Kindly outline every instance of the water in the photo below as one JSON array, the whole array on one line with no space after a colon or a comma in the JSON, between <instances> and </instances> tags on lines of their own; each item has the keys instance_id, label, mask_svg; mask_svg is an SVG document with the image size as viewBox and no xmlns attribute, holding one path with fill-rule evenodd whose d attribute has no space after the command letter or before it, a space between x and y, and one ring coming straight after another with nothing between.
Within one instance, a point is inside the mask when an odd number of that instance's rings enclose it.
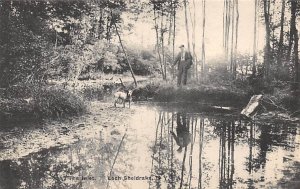
<instances>
[{"instance_id":1,"label":"water","mask_svg":"<svg viewBox=\"0 0 300 189\"><path fill-rule=\"evenodd\" d=\"M135 112L129 120L127 126L121 126L113 130L95 130L93 137L71 143L44 149L13 160L1 160L0 165L0 189L28 188L32 189L53 188L85 188L89 189L116 188L209 188L299 188L300 184L299 172L300 168L300 136L299 125L290 125L282 123L260 123L243 121L234 116L226 114L204 114L195 108L180 106L181 107L167 105L157 106L138 105L134 106Z\"/></svg>"}]
</instances>

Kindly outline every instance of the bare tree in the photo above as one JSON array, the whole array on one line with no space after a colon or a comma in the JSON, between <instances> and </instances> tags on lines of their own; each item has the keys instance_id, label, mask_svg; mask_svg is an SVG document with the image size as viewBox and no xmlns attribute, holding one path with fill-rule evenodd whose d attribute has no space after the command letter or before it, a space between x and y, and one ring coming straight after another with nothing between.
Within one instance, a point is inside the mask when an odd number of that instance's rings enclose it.
<instances>
[{"instance_id":1,"label":"bare tree","mask_svg":"<svg viewBox=\"0 0 300 189\"><path fill-rule=\"evenodd\" d=\"M296 27L296 15L297 5L297 1L291 1L291 35L293 35L294 43L294 51L293 55L294 67L294 82L293 89L296 90L299 88L299 66L298 43L298 39L299 41L298 35L298 31Z\"/></svg>"},{"instance_id":2,"label":"bare tree","mask_svg":"<svg viewBox=\"0 0 300 189\"><path fill-rule=\"evenodd\" d=\"M161 49L162 58L163 70L164 75L163 78L164 79L166 80L167 79L166 68L165 52L164 38L164 34L167 30L164 25L164 8L162 3L161 12L161 22L160 33Z\"/></svg>"},{"instance_id":3,"label":"bare tree","mask_svg":"<svg viewBox=\"0 0 300 189\"><path fill-rule=\"evenodd\" d=\"M160 65L161 71L161 73L164 80L165 73L164 75L163 63L160 50L160 46L159 33L159 27L157 21L157 17L158 17L156 13L156 5L154 2L153 6L154 22L155 26L153 27L155 27L156 37L156 48L159 58Z\"/></svg>"},{"instance_id":4,"label":"bare tree","mask_svg":"<svg viewBox=\"0 0 300 189\"><path fill-rule=\"evenodd\" d=\"M284 24L285 8L285 0L281 0L282 4L281 12L280 27L280 34L278 48L277 65L277 70L280 70L278 69L282 66L282 62L283 48L283 38L284 28Z\"/></svg>"},{"instance_id":5,"label":"bare tree","mask_svg":"<svg viewBox=\"0 0 300 189\"><path fill-rule=\"evenodd\" d=\"M137 82L133 71L131 65L129 61L129 59L125 50L121 39L120 34L117 27L116 22L114 22L114 24L116 32L117 35L122 49L126 59L126 61L130 69L131 74L134 81L135 87L137 87ZM111 14L112 16L112 11Z\"/></svg>"},{"instance_id":6,"label":"bare tree","mask_svg":"<svg viewBox=\"0 0 300 189\"><path fill-rule=\"evenodd\" d=\"M226 5L226 0L224 0L223 11L223 29L222 27L223 31L223 47L225 50L225 29L226 31L225 27L225 23L226 21L225 17L226 13L225 15Z\"/></svg>"},{"instance_id":7,"label":"bare tree","mask_svg":"<svg viewBox=\"0 0 300 189\"><path fill-rule=\"evenodd\" d=\"M202 0L202 26L203 30L202 28L202 54L201 69L202 75L201 73L202 78L204 77L205 59L205 21L206 23L205 15L206 17L205 8L206 0Z\"/></svg>"},{"instance_id":8,"label":"bare tree","mask_svg":"<svg viewBox=\"0 0 300 189\"><path fill-rule=\"evenodd\" d=\"M175 45L176 29L176 9L177 3L176 5L176 0L175 1L173 4L173 36L172 45L172 49L173 61L175 58Z\"/></svg>"},{"instance_id":9,"label":"bare tree","mask_svg":"<svg viewBox=\"0 0 300 189\"><path fill-rule=\"evenodd\" d=\"M224 0L223 20L224 24L223 25L223 45L225 56L226 61L228 61L229 69L232 74L233 62L233 48L234 40L233 42L234 36L233 38L234 34L234 3L231 1L233 0ZM231 32L231 37L230 34L230 30ZM231 38L231 43L230 41Z\"/></svg>"},{"instance_id":10,"label":"bare tree","mask_svg":"<svg viewBox=\"0 0 300 189\"><path fill-rule=\"evenodd\" d=\"M195 0L193 0L193 10L194 8L193 17L193 34L192 38L193 52L193 56L194 68L195 68L194 70L196 79L198 80L198 74L197 71L198 73L197 61L196 50L195 41L196 43L195 38L195 34L196 30L195 32L196 26L196 11Z\"/></svg>"},{"instance_id":11,"label":"bare tree","mask_svg":"<svg viewBox=\"0 0 300 189\"><path fill-rule=\"evenodd\" d=\"M182 1L184 2L185 16L185 23L187 38L188 49L190 52L190 45L189 38L190 40L189 35L189 28L188 24L187 11L187 0Z\"/></svg>"},{"instance_id":12,"label":"bare tree","mask_svg":"<svg viewBox=\"0 0 300 189\"><path fill-rule=\"evenodd\" d=\"M253 53L252 68L252 76L255 76L256 72L256 66L257 56L256 52L257 44L257 24L258 20L257 22L258 6L258 0L255 0L255 4L254 17L254 37L253 42L254 40L253 45Z\"/></svg>"},{"instance_id":13,"label":"bare tree","mask_svg":"<svg viewBox=\"0 0 300 189\"><path fill-rule=\"evenodd\" d=\"M266 37L265 35L266 41L265 47L264 64L264 75L266 79L269 79L270 69L271 55L270 36L271 32L270 23L270 0L263 0L264 14L264 18L266 30Z\"/></svg>"},{"instance_id":14,"label":"bare tree","mask_svg":"<svg viewBox=\"0 0 300 189\"><path fill-rule=\"evenodd\" d=\"M238 36L239 20L239 9L238 0L235 0L235 4L236 16L235 31L235 42L234 57L233 73L233 77L235 80L236 76L236 72L237 60L237 52L238 40Z\"/></svg>"},{"instance_id":15,"label":"bare tree","mask_svg":"<svg viewBox=\"0 0 300 189\"><path fill-rule=\"evenodd\" d=\"M171 38L173 30L172 31L173 19L173 0L171 0L170 5L171 11L169 12L168 19L169 23L168 36L168 46L171 46Z\"/></svg>"},{"instance_id":16,"label":"bare tree","mask_svg":"<svg viewBox=\"0 0 300 189\"><path fill-rule=\"evenodd\" d=\"M230 60L230 71L233 77L233 75L234 69L233 71L234 64L233 66L234 62L234 57L233 53L234 53L233 51L234 47L234 29L235 25L234 21L236 20L233 19L235 15L235 4L236 3L232 2L232 8L231 17L232 15L231 22L232 22L231 25L231 45Z\"/></svg>"},{"instance_id":17,"label":"bare tree","mask_svg":"<svg viewBox=\"0 0 300 189\"><path fill-rule=\"evenodd\" d=\"M175 45L176 29L176 5L177 7L176 0L173 4L173 32L172 47L172 59L174 62L175 58ZM174 67L172 67L172 72L173 76L171 77L175 78Z\"/></svg>"},{"instance_id":18,"label":"bare tree","mask_svg":"<svg viewBox=\"0 0 300 189\"><path fill-rule=\"evenodd\" d=\"M195 0L193 0L193 16L190 9L190 5L189 8L189 12L191 20L192 30L192 43L193 59L194 64L195 62L194 66L193 75L196 79L198 79L197 72L197 68L196 55L196 51L195 36L196 20L196 13Z\"/></svg>"},{"instance_id":19,"label":"bare tree","mask_svg":"<svg viewBox=\"0 0 300 189\"><path fill-rule=\"evenodd\" d=\"M231 0L225 0L225 26L224 43L224 47L226 60L228 60L229 48L229 37L231 22Z\"/></svg>"},{"instance_id":20,"label":"bare tree","mask_svg":"<svg viewBox=\"0 0 300 189\"><path fill-rule=\"evenodd\" d=\"M292 27L292 22L293 16L291 12L291 16L290 29L289 35L288 48L286 58L287 62L288 62L290 61L290 57L292 49L294 37Z\"/></svg>"}]
</instances>

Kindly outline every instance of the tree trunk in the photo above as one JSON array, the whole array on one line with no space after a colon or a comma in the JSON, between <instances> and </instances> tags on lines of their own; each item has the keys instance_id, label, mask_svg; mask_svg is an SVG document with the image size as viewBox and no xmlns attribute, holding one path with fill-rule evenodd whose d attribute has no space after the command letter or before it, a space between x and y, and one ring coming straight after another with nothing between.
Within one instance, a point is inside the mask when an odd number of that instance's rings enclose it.
<instances>
[{"instance_id":1,"label":"tree trunk","mask_svg":"<svg viewBox=\"0 0 300 189\"><path fill-rule=\"evenodd\" d=\"M194 11L192 16L192 14L189 6L189 10L192 26L192 46L193 62L195 63L193 68L195 69L191 71L193 71L193 77L196 78L197 78L197 69L196 60L195 45L195 30L196 22L195 17L196 19L195 10L195 0L193 0L193 7Z\"/></svg>"},{"instance_id":2,"label":"tree trunk","mask_svg":"<svg viewBox=\"0 0 300 189\"><path fill-rule=\"evenodd\" d=\"M226 0L226 34L225 38L226 42L226 59L228 62L229 48L229 40L231 20L230 13L231 15L231 3L230 3L231 1L230 0Z\"/></svg>"},{"instance_id":3,"label":"tree trunk","mask_svg":"<svg viewBox=\"0 0 300 189\"><path fill-rule=\"evenodd\" d=\"M165 54L164 35L165 31L164 24L164 14L163 9L162 7L161 14L161 46L162 50L161 48L162 52L161 50L162 54L162 60L164 72L164 78L162 79L166 80L167 79L166 66Z\"/></svg>"},{"instance_id":4,"label":"tree trunk","mask_svg":"<svg viewBox=\"0 0 300 189\"><path fill-rule=\"evenodd\" d=\"M253 53L252 68L252 76L255 76L256 74L256 66L257 56L256 52L257 44L257 18L258 10L257 12L258 6L258 0L255 0L255 4L254 19L254 32Z\"/></svg>"},{"instance_id":5,"label":"tree trunk","mask_svg":"<svg viewBox=\"0 0 300 189\"><path fill-rule=\"evenodd\" d=\"M102 34L104 29L102 28L104 28L102 24L103 24L103 10L104 9L100 8L100 17L99 22L98 35L98 39L101 39L102 38Z\"/></svg>"},{"instance_id":6,"label":"tree trunk","mask_svg":"<svg viewBox=\"0 0 300 189\"><path fill-rule=\"evenodd\" d=\"M290 58L293 44L293 40L295 40L293 38L294 36L290 30L289 39L289 41L287 53L286 58L287 62L290 62Z\"/></svg>"},{"instance_id":7,"label":"tree trunk","mask_svg":"<svg viewBox=\"0 0 300 189\"><path fill-rule=\"evenodd\" d=\"M195 32L196 24L196 11L195 0L193 0L193 10L194 8L193 17L193 38L192 36L193 40L193 57L194 61L195 73L196 80L198 80L198 71L196 54L195 41L196 43L195 38L195 34L196 30Z\"/></svg>"},{"instance_id":8,"label":"tree trunk","mask_svg":"<svg viewBox=\"0 0 300 189\"><path fill-rule=\"evenodd\" d=\"M280 22L280 34L278 48L277 65L277 70L278 72L281 67L282 65L283 46L283 38L284 26L285 6L285 0L282 0L281 18L281 19Z\"/></svg>"},{"instance_id":9,"label":"tree trunk","mask_svg":"<svg viewBox=\"0 0 300 189\"><path fill-rule=\"evenodd\" d=\"M224 55L225 59L228 64L228 66L231 73L231 67L232 69L231 62L231 56L229 60L229 55L231 55L231 53L229 50L230 41L229 43L230 37L230 28L232 20L231 19L232 14L231 7L231 0L224 0L223 21L223 41Z\"/></svg>"},{"instance_id":10,"label":"tree trunk","mask_svg":"<svg viewBox=\"0 0 300 189\"><path fill-rule=\"evenodd\" d=\"M185 16L185 25L186 29L187 39L188 50L190 53L190 49L189 34L189 28L188 24L187 11L187 0L182 1L184 2Z\"/></svg>"},{"instance_id":11,"label":"tree trunk","mask_svg":"<svg viewBox=\"0 0 300 189\"><path fill-rule=\"evenodd\" d=\"M168 19L169 17L169 22L168 37L168 46L170 47L171 46L171 42L172 30L173 18L172 14L173 10L173 8L169 13ZM171 0L171 7L173 7L173 0Z\"/></svg>"},{"instance_id":12,"label":"tree trunk","mask_svg":"<svg viewBox=\"0 0 300 189\"><path fill-rule=\"evenodd\" d=\"M291 15L290 28L289 39L289 43L288 48L287 55L286 59L288 63L290 61L290 57L292 49L294 37L293 25L292 23L294 18L295 20L295 17L292 12L292 6L291 8Z\"/></svg>"},{"instance_id":13,"label":"tree trunk","mask_svg":"<svg viewBox=\"0 0 300 189\"><path fill-rule=\"evenodd\" d=\"M173 35L172 46L172 50L173 62L175 59L175 45L176 29L176 9L177 3L176 5L176 0L175 1L173 5L174 6L173 9ZM173 78L175 78L174 68L172 68Z\"/></svg>"},{"instance_id":14,"label":"tree trunk","mask_svg":"<svg viewBox=\"0 0 300 189\"><path fill-rule=\"evenodd\" d=\"M116 23L114 23L115 28L116 32L117 35L122 49L126 59L128 65L130 69L131 74L134 81L135 87L137 87L137 82L133 71L130 63L126 52L123 45L118 29ZM112 11L111 14L112 16Z\"/></svg>"},{"instance_id":15,"label":"tree trunk","mask_svg":"<svg viewBox=\"0 0 300 189\"><path fill-rule=\"evenodd\" d=\"M225 16L226 4L226 0L224 0L223 11L223 47L225 50L225 19L226 21Z\"/></svg>"},{"instance_id":16,"label":"tree trunk","mask_svg":"<svg viewBox=\"0 0 300 189\"><path fill-rule=\"evenodd\" d=\"M157 20L156 15L155 6L155 4L153 8L154 18L155 25L156 39L156 48L159 58L160 65L161 69L161 73L164 80L164 73L163 64L160 52L160 49L159 36Z\"/></svg>"},{"instance_id":17,"label":"tree trunk","mask_svg":"<svg viewBox=\"0 0 300 189\"><path fill-rule=\"evenodd\" d=\"M110 26L109 28L111 20L111 19L108 15L106 21L107 22L106 25L106 39L109 43L110 39L110 33L109 35L110 31Z\"/></svg>"},{"instance_id":18,"label":"tree trunk","mask_svg":"<svg viewBox=\"0 0 300 189\"><path fill-rule=\"evenodd\" d=\"M271 50L272 49L271 51L272 53L271 52L272 56L274 51L275 53L275 45L274 40L276 40L275 37L275 30L274 23L276 22L272 22L272 15L274 18L275 12L275 0L274 0L272 1L271 1L273 6L272 11L272 13L270 15L270 26L272 27L270 27L272 31L272 35L271 40L272 46ZM269 8L270 10L271 5L271 3ZM273 57L272 58L273 60Z\"/></svg>"},{"instance_id":19,"label":"tree trunk","mask_svg":"<svg viewBox=\"0 0 300 189\"><path fill-rule=\"evenodd\" d=\"M292 86L293 90L297 90L299 87L299 67L298 44L298 32L296 26L296 17L297 1L291 1L291 33L292 33L294 37L293 36L294 42L294 54L293 52L294 60L294 85Z\"/></svg>"},{"instance_id":20,"label":"tree trunk","mask_svg":"<svg viewBox=\"0 0 300 189\"><path fill-rule=\"evenodd\" d=\"M238 0L235 0L236 16L236 21L235 28L236 26L235 30L236 28L235 35L235 42L234 57L233 73L234 80L236 78L236 74L237 60L237 50L238 40L238 36L239 20L239 9Z\"/></svg>"},{"instance_id":21,"label":"tree trunk","mask_svg":"<svg viewBox=\"0 0 300 189\"><path fill-rule=\"evenodd\" d=\"M300 76L299 63L298 46L299 36L298 38L298 33L297 29L296 29L294 41L294 66L295 72L294 70L295 74L294 79L295 84L293 88L296 92L299 88L300 82Z\"/></svg>"},{"instance_id":22,"label":"tree trunk","mask_svg":"<svg viewBox=\"0 0 300 189\"><path fill-rule=\"evenodd\" d=\"M228 4L227 0L224 0L224 11L225 15L223 19L224 21L224 32L223 36L224 40L223 38L224 44L224 54L227 62L227 33L228 17L228 11L227 13L228 8Z\"/></svg>"},{"instance_id":23,"label":"tree trunk","mask_svg":"<svg viewBox=\"0 0 300 189\"><path fill-rule=\"evenodd\" d=\"M236 3L232 2L232 7L231 18L232 16L231 23L231 45L230 60L230 71L232 78L233 76L234 69L233 71L234 64L233 66L234 62L234 57L233 53L234 45L234 30L235 22L234 24L235 8L235 4Z\"/></svg>"},{"instance_id":24,"label":"tree trunk","mask_svg":"<svg viewBox=\"0 0 300 189\"><path fill-rule=\"evenodd\" d=\"M264 75L266 79L269 79L270 70L271 54L270 37L271 32L270 25L270 17L269 13L270 5L270 0L263 0L264 8L264 15L266 31L266 42L265 47L264 64Z\"/></svg>"},{"instance_id":25,"label":"tree trunk","mask_svg":"<svg viewBox=\"0 0 300 189\"><path fill-rule=\"evenodd\" d=\"M205 21L206 23L205 17L206 13L205 12L205 5L206 1L205 3L206 0L202 0L202 19L203 17L202 24L202 29L203 27L202 32L202 56L201 69L201 73L202 71L201 77L204 78L204 75L205 71L204 73L205 63Z\"/></svg>"}]
</instances>

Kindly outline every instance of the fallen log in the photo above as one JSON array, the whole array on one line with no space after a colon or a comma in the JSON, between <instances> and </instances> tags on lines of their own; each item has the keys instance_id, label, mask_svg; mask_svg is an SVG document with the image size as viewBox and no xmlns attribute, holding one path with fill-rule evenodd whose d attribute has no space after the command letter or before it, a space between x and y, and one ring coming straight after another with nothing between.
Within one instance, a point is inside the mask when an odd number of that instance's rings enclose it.
<instances>
[{"instance_id":1,"label":"fallen log","mask_svg":"<svg viewBox=\"0 0 300 189\"><path fill-rule=\"evenodd\" d=\"M241 111L241 115L246 117L249 118L256 113L257 110L259 105L260 105L260 100L262 99L263 95L256 95L252 96L246 107Z\"/></svg>"}]
</instances>

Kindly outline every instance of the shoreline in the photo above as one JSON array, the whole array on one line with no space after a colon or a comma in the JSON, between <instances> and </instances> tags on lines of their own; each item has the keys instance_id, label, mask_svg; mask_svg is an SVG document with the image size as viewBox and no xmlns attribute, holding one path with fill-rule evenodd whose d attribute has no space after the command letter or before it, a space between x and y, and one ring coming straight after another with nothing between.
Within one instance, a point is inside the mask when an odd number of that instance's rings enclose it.
<instances>
[{"instance_id":1,"label":"shoreline","mask_svg":"<svg viewBox=\"0 0 300 189\"><path fill-rule=\"evenodd\" d=\"M75 143L81 140L86 140L95 137L97 132L102 132L108 142L121 136L128 124L130 116L134 113L134 109L122 108L113 108L113 104L100 102L91 102L91 104L87 114L77 117L73 117L68 119L58 120L50 120L40 125L34 125L25 128L16 125L8 130L0 131L1 144L0 151L0 161L17 159L25 157L31 153L35 153L44 149L55 148L62 148ZM18 128L20 128L17 133L13 131Z\"/></svg>"}]
</instances>

